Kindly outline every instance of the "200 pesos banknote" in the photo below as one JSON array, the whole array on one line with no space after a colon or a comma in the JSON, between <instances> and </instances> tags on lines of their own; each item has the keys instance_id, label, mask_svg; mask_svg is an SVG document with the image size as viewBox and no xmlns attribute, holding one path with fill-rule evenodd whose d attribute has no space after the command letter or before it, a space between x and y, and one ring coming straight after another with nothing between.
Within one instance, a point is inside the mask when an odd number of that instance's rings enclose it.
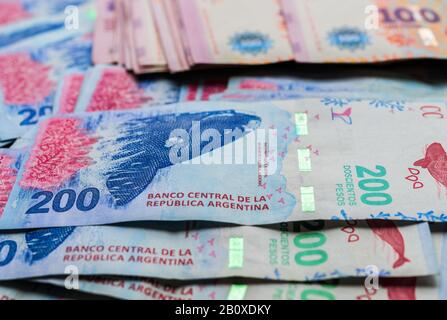
<instances>
[{"instance_id":1,"label":"200 pesos banknote","mask_svg":"<svg viewBox=\"0 0 447 320\"><path fill-rule=\"evenodd\" d=\"M0 233L0 247L3 254L0 261L0 280L65 274L74 270L81 275L121 275L175 279L203 279L229 277L233 276L266 279L297 281L312 281L354 276L359 277L367 276L374 265L378 276L389 277L402 277L430 275L439 272L427 222L397 226L391 221L370 220L366 222L327 222L321 221L286 223L268 228L246 226L236 227L219 227L198 223L182 223L161 225L153 224L146 227L110 226L66 227L34 230L21 233Z\"/></svg>"},{"instance_id":2,"label":"200 pesos banknote","mask_svg":"<svg viewBox=\"0 0 447 320\"><path fill-rule=\"evenodd\" d=\"M302 77L262 77L238 76L230 78L227 90L228 94L238 94L247 93L246 97L254 96L259 100L274 97L276 93L281 97L280 93L287 94L305 97L318 97L349 98L399 100L410 100L428 98L443 100L447 93L447 86L443 85L433 85L409 78L398 78L386 77L386 73L384 77L376 76L354 76L338 79L334 77L317 79ZM219 99L212 97L213 101Z\"/></svg>"},{"instance_id":3,"label":"200 pesos banknote","mask_svg":"<svg viewBox=\"0 0 447 320\"><path fill-rule=\"evenodd\" d=\"M251 281L247 280L242 283L235 283L228 280L208 281L195 284L169 281L158 279L144 278L102 277L89 276L91 277L81 277L78 282L80 291L129 300L261 300L385 300L434 300L439 299L437 282L434 277L380 278L378 288L372 287L368 288L364 286L365 279L336 279L328 281L303 283L272 282L268 281ZM40 282L49 283L59 286L65 286L65 280L57 277L47 279L38 279Z\"/></svg>"},{"instance_id":4,"label":"200 pesos banknote","mask_svg":"<svg viewBox=\"0 0 447 320\"><path fill-rule=\"evenodd\" d=\"M0 301L11 300L50 300L63 299L61 297L47 293L36 291L36 287L40 285L33 283L28 283L22 282L23 283L8 282L2 282L0 285Z\"/></svg>"},{"instance_id":5,"label":"200 pesos banknote","mask_svg":"<svg viewBox=\"0 0 447 320\"><path fill-rule=\"evenodd\" d=\"M287 31L278 0L260 0L256 2L245 0L235 2L230 0L214 1L194 0L192 1L176 1L179 8L181 19L185 29L193 61L197 64L205 63L212 64L258 64L292 60L292 54ZM246 14L255 8L257 13L250 15ZM227 20L231 16L231 25Z\"/></svg>"},{"instance_id":6,"label":"200 pesos banknote","mask_svg":"<svg viewBox=\"0 0 447 320\"><path fill-rule=\"evenodd\" d=\"M82 85L85 78L85 72L81 71L74 71L72 72L67 72L63 77L61 82L60 82L56 91L53 107L53 113L55 114L74 113L78 99L81 92Z\"/></svg>"},{"instance_id":7,"label":"200 pesos banknote","mask_svg":"<svg viewBox=\"0 0 447 320\"><path fill-rule=\"evenodd\" d=\"M169 105L162 107L123 112L90 113L54 117L42 123L32 148L23 165L0 222L2 229L95 224L142 220L208 220L246 224L264 224L288 221L323 219L389 219L445 222L445 193L440 191L445 190L445 139L443 135L445 104L415 102L322 98L259 104L249 104L221 102ZM380 130L370 123L381 123Z\"/></svg>"},{"instance_id":8,"label":"200 pesos banknote","mask_svg":"<svg viewBox=\"0 0 447 320\"><path fill-rule=\"evenodd\" d=\"M23 160L24 153L20 150L8 149L0 149L0 217L2 216L3 212L16 179L18 171Z\"/></svg>"}]
</instances>

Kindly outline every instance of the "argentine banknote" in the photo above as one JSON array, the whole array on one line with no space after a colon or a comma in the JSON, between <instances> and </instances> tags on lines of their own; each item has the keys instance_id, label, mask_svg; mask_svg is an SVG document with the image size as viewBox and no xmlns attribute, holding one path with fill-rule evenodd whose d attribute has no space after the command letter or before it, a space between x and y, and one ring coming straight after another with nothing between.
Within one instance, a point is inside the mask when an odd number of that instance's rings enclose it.
<instances>
[{"instance_id":1,"label":"argentine banknote","mask_svg":"<svg viewBox=\"0 0 447 320\"><path fill-rule=\"evenodd\" d=\"M233 1L229 0L214 1L198 0L190 1L176 1L180 14L180 18L184 27L192 59L194 64L258 64L278 62L292 60L293 56L285 23L279 2L275 0L260 0L255 3L250 0ZM227 23L230 16L232 23ZM246 14L252 10L254 14Z\"/></svg>"},{"instance_id":2,"label":"argentine banknote","mask_svg":"<svg viewBox=\"0 0 447 320\"><path fill-rule=\"evenodd\" d=\"M237 77L230 77L227 90L229 94L241 94L246 93L248 97L259 95L259 101L262 99L266 100L278 94L279 98L285 97L289 94L304 97L319 97L323 98L328 96L336 98L351 98L395 100L411 100L429 98L443 100L447 95L447 85L443 84L429 84L415 79L407 78L399 78L401 79L382 77L356 76L344 78L317 79L279 76L279 77Z\"/></svg>"},{"instance_id":3,"label":"argentine banknote","mask_svg":"<svg viewBox=\"0 0 447 320\"><path fill-rule=\"evenodd\" d=\"M445 37L447 3L443 1L430 1L416 2L409 0L349 0L340 5L339 1L333 0L281 0L290 38L296 61L305 62L372 62L402 59L427 58L438 58L445 59L447 54L447 45Z\"/></svg>"},{"instance_id":4,"label":"argentine banknote","mask_svg":"<svg viewBox=\"0 0 447 320\"><path fill-rule=\"evenodd\" d=\"M142 0L137 0L130 2L125 2L129 9L131 17L131 34L133 42L133 52L136 62L133 68L133 71L138 74L149 72L167 71L167 63L155 22L150 1Z\"/></svg>"},{"instance_id":5,"label":"argentine banknote","mask_svg":"<svg viewBox=\"0 0 447 320\"><path fill-rule=\"evenodd\" d=\"M0 47L4 47L32 37L54 31L66 29L74 29L83 27L87 24L92 24L92 19L94 19L94 15L92 11L91 1L87 0L60 0L56 1L40 0L0 0Z\"/></svg>"},{"instance_id":6,"label":"argentine banknote","mask_svg":"<svg viewBox=\"0 0 447 320\"><path fill-rule=\"evenodd\" d=\"M352 221L326 222L321 220L289 224L285 223L269 228L241 227L212 227L203 223L185 223L145 228L101 226L95 227L70 227L34 230L22 233L0 233L0 250L2 254L0 264L0 279L8 279L63 274L70 267L74 267L82 274L111 274L186 279L238 276L265 278L280 280L302 280L311 281L352 276L363 276L368 274L368 266L375 264L380 275L385 277L426 275L437 273L437 262L427 223L397 226L392 221ZM1 206L5 203L23 158L24 151L4 149L0 154Z\"/></svg>"},{"instance_id":7,"label":"argentine banknote","mask_svg":"<svg viewBox=\"0 0 447 320\"><path fill-rule=\"evenodd\" d=\"M0 284L0 301L15 300L77 300L108 299L105 297L100 297L89 294L85 294L80 291L71 290L67 290L53 286L39 284L34 282L16 281L2 281Z\"/></svg>"},{"instance_id":8,"label":"argentine banknote","mask_svg":"<svg viewBox=\"0 0 447 320\"><path fill-rule=\"evenodd\" d=\"M23 159L24 153L22 150L6 149L0 149L0 218L2 215L7 202L14 183L16 179L19 168Z\"/></svg>"},{"instance_id":9,"label":"argentine banknote","mask_svg":"<svg viewBox=\"0 0 447 320\"><path fill-rule=\"evenodd\" d=\"M15 139L10 139L12 140L4 140L0 141L0 148L3 148L8 146L15 141L13 140Z\"/></svg>"},{"instance_id":10,"label":"argentine banknote","mask_svg":"<svg viewBox=\"0 0 447 320\"><path fill-rule=\"evenodd\" d=\"M434 277L380 278L378 288L371 287L367 288L364 284L365 279L337 279L326 281L309 283L301 282L288 282L254 281L246 280L242 283L234 283L229 280L211 281L192 283L177 282L147 278L100 277L91 276L79 278L79 291L128 300L435 300L439 299L437 283ZM51 278L47 279L37 279L40 281L62 287L66 284L64 278Z\"/></svg>"},{"instance_id":11,"label":"argentine banknote","mask_svg":"<svg viewBox=\"0 0 447 320\"><path fill-rule=\"evenodd\" d=\"M0 228L7 229L81 225L143 220L207 220L245 224L264 224L288 221L326 219L340 220L359 219L387 219L442 222L446 220L445 205L446 200L445 159L444 115L446 106L442 103L324 98L251 104L222 102L176 104L122 112L100 112L57 116L42 122L30 152L26 156L0 222Z\"/></svg>"},{"instance_id":12,"label":"argentine banknote","mask_svg":"<svg viewBox=\"0 0 447 320\"><path fill-rule=\"evenodd\" d=\"M0 233L0 246L2 253L0 264L0 280L4 280L66 274L73 271L82 275L111 275L149 277L185 280L236 277L296 281L313 281L347 277L363 277L369 274L371 265L375 266L378 277L407 277L431 275L439 272L435 252L427 223L403 224L396 225L393 221L380 220L331 222L320 221L285 223L267 228L247 226L211 226L206 223L155 223L144 226L102 226L68 227L32 230L23 232Z\"/></svg>"},{"instance_id":13,"label":"argentine banknote","mask_svg":"<svg viewBox=\"0 0 447 320\"><path fill-rule=\"evenodd\" d=\"M188 70L190 68L191 58L191 53L188 49L188 45L184 35L184 25L182 25L179 11L174 1L158 0L151 0L150 2L151 10L156 27L159 34L161 46L162 46L166 61L171 72L176 72Z\"/></svg>"},{"instance_id":14,"label":"argentine banknote","mask_svg":"<svg viewBox=\"0 0 447 320\"><path fill-rule=\"evenodd\" d=\"M4 140L19 137L38 123L39 119L51 114L57 85L63 73L71 69L80 70L86 70L91 64L91 42L90 35L82 32L72 31L61 31L34 37L17 45L8 47L0 51L0 105L2 109L2 116L0 120L0 140Z\"/></svg>"},{"instance_id":15,"label":"argentine banknote","mask_svg":"<svg viewBox=\"0 0 447 320\"><path fill-rule=\"evenodd\" d=\"M76 283L80 291L123 299L156 300L222 300L226 299L241 300L262 300L266 299L285 300L315 300L319 299L336 300L425 300L446 299L442 284L447 275L446 268L441 268L439 275L428 277L387 278L373 277L377 276L371 268L371 273L364 278L355 279L351 278L336 279L323 281L299 283L295 282L276 282L265 280L254 281L249 279L180 282L151 278L89 276L81 277ZM441 224L431 224L430 229L435 250L438 261L442 261L442 257L446 247L444 241L446 234L445 226ZM60 286L72 285L70 278L58 278L54 277L36 279L39 281Z\"/></svg>"},{"instance_id":16,"label":"argentine banknote","mask_svg":"<svg viewBox=\"0 0 447 320\"><path fill-rule=\"evenodd\" d=\"M167 71L167 63L158 32L155 23L150 1L143 0L127 1L118 0L112 1L101 1L98 3L99 17L95 26L94 47L94 62L99 63L116 62L137 74L155 72Z\"/></svg>"},{"instance_id":17,"label":"argentine banknote","mask_svg":"<svg viewBox=\"0 0 447 320\"><path fill-rule=\"evenodd\" d=\"M57 88L54 100L53 107L53 114L59 114L74 113L78 99L81 93L81 89L85 78L85 71L74 71L65 73Z\"/></svg>"},{"instance_id":18,"label":"argentine banknote","mask_svg":"<svg viewBox=\"0 0 447 320\"><path fill-rule=\"evenodd\" d=\"M118 44L117 23L116 4L114 0L96 0L95 5L97 12L94 28L92 60L96 64L104 64L113 63L118 60Z\"/></svg>"},{"instance_id":19,"label":"argentine banknote","mask_svg":"<svg viewBox=\"0 0 447 320\"><path fill-rule=\"evenodd\" d=\"M54 300L62 298L49 294L42 293L40 292L36 292L35 288L39 286L38 284L29 282L30 283L20 282L22 283L14 282L2 282L0 285L0 301L13 300Z\"/></svg>"},{"instance_id":20,"label":"argentine banknote","mask_svg":"<svg viewBox=\"0 0 447 320\"><path fill-rule=\"evenodd\" d=\"M176 103L179 101L180 88L176 81L165 78L143 77L136 77L128 73L124 68L120 67L105 65L97 65L89 70L87 74L79 95L75 110L77 112L83 112L116 110L135 109L144 107Z\"/></svg>"}]
</instances>

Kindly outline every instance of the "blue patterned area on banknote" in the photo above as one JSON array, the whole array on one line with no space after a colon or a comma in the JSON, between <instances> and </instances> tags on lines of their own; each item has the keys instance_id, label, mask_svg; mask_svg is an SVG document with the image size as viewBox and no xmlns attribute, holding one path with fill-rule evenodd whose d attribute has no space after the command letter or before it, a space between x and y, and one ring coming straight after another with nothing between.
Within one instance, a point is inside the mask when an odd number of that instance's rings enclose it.
<instances>
[{"instance_id":1,"label":"blue patterned area on banknote","mask_svg":"<svg viewBox=\"0 0 447 320\"><path fill-rule=\"evenodd\" d=\"M10 0L0 0L0 47L11 45L32 37L59 30L77 28L85 28L85 24L92 24L93 19L91 1L87 0L66 0L60 1L36 0L32 1L24 0L11 2Z\"/></svg>"},{"instance_id":2,"label":"blue patterned area on banknote","mask_svg":"<svg viewBox=\"0 0 447 320\"><path fill-rule=\"evenodd\" d=\"M17 46L12 46L0 51L0 106L2 113L0 120L0 139L3 140L20 137L33 126L37 124L39 119L51 114L58 81L67 70L86 70L91 64L91 35L87 33L62 31L53 33L49 35L41 36L28 40Z\"/></svg>"},{"instance_id":3,"label":"blue patterned area on banknote","mask_svg":"<svg viewBox=\"0 0 447 320\"><path fill-rule=\"evenodd\" d=\"M341 79L323 79L313 80L310 78L288 77L246 77L243 76L230 78L226 92L219 95L212 96L213 100L224 99L231 99L233 94L233 99L238 100L245 100L293 99L299 97L324 97L328 96L342 98L385 99L407 99L435 98L444 99L447 95L447 86L440 84L430 84L408 78L397 79L374 77L356 77Z\"/></svg>"}]
</instances>

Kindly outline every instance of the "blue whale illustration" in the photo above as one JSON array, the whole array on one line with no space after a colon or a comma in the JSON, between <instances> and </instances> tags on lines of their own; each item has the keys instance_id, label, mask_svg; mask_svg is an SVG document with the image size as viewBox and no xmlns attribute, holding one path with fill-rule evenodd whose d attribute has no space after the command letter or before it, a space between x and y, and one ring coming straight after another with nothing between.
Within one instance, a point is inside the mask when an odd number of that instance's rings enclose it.
<instances>
[{"instance_id":1,"label":"blue whale illustration","mask_svg":"<svg viewBox=\"0 0 447 320\"><path fill-rule=\"evenodd\" d=\"M109 141L103 141L103 143L118 143L122 146L116 154L112 155L111 169L105 172L107 188L111 194L116 206L123 206L129 203L149 186L159 170L173 165L169 157L169 153L172 147L169 143L171 132L176 129L183 129L191 136L193 122L200 121L200 132L210 129L218 130L221 136L220 147L229 142L224 137L228 130L239 129L240 136L234 139L240 138L252 130L258 128L261 122L260 117L230 110L218 111L160 115L133 119L123 123L120 128L122 135L117 139ZM193 153L193 144L189 142L189 160L193 154L201 156L203 148L209 141L202 142L200 144L200 150L196 150L198 146L197 144Z\"/></svg>"},{"instance_id":2,"label":"blue whale illustration","mask_svg":"<svg viewBox=\"0 0 447 320\"><path fill-rule=\"evenodd\" d=\"M25 238L29 251L30 255L27 259L30 264L43 259L47 257L49 254L55 250L72 234L76 227L61 227L59 228L55 228L39 229L34 231L30 231L25 233Z\"/></svg>"}]
</instances>

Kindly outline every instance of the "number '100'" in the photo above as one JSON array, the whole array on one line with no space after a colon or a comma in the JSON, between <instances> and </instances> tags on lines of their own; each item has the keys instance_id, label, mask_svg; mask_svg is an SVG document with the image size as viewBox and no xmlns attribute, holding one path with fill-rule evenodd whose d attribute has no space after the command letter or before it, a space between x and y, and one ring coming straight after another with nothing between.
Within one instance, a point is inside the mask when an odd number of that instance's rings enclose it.
<instances>
[{"instance_id":1,"label":"number '100'","mask_svg":"<svg viewBox=\"0 0 447 320\"><path fill-rule=\"evenodd\" d=\"M301 233L301 229L299 229L300 233L296 235L293 241L294 245L298 248L303 250L295 254L295 261L298 265L309 266L314 266L319 265L327 261L328 255L326 251L319 248L324 245L326 241L326 237L324 233L317 231L324 228L324 221L318 220L313 222L311 221L299 223L298 225L300 225L313 232L306 232Z\"/></svg>"},{"instance_id":2,"label":"number '100'","mask_svg":"<svg viewBox=\"0 0 447 320\"><path fill-rule=\"evenodd\" d=\"M76 191L72 189L67 189L61 190L54 195L54 193L50 191L41 191L34 194L31 198L36 200L41 199L39 202L27 210L25 214L40 214L49 212L49 207L46 206L51 202L51 206L54 211L60 213L67 212L75 206L80 211L89 211L96 207L99 201L100 195L100 191L96 188L86 188L77 195Z\"/></svg>"}]
</instances>

